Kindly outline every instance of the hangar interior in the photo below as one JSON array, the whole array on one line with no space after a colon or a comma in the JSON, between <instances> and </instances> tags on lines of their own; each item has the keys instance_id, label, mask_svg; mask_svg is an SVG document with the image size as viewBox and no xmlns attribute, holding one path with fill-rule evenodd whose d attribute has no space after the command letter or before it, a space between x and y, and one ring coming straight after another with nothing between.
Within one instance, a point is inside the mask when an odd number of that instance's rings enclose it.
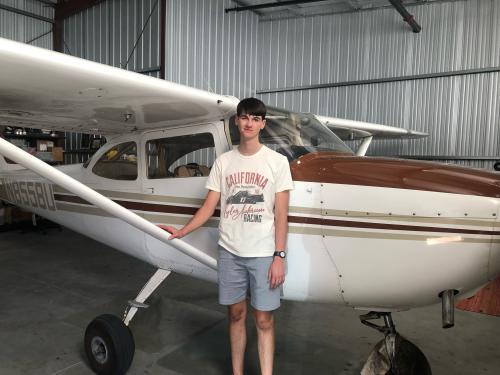
<instances>
[{"instance_id":1,"label":"hangar interior","mask_svg":"<svg viewBox=\"0 0 500 375\"><path fill-rule=\"evenodd\" d=\"M268 104L292 110L405 128L428 133L428 138L413 140L374 140L367 153L372 156L392 156L436 161L492 170L500 158L500 0L406 0L402 3L422 29L416 33L387 0L282 1L258 0L0 0L0 37L5 38L221 94L239 97L256 96ZM29 232L0 233L1 290L9 302L0 312L0 337L0 374L91 374L82 349L82 334L88 321L105 310L120 315L124 306L155 269L69 230L47 229L45 235ZM217 286L175 274L151 300L151 308L133 322L138 350L129 374L229 374L225 310L217 304ZM346 307L310 303L286 302L278 319L276 373L281 374L359 374L371 348L382 335L359 324L359 312ZM450 330L441 330L439 305L394 314L400 330L423 349L436 374L496 374L500 368L498 352L498 317L456 311L457 326ZM59 138L64 150L64 164L84 162L102 143L100 138L68 132ZM249 327L249 349L246 374L258 374L255 332ZM352 139L347 143L355 149L361 141Z\"/></svg>"},{"instance_id":2,"label":"hangar interior","mask_svg":"<svg viewBox=\"0 0 500 375\"><path fill-rule=\"evenodd\" d=\"M424 30L416 34L390 3L378 0L361 1L335 0L263 7L266 1L230 1L210 0L200 1L128 0L82 1L75 7L67 6L56 16L53 4L57 0L1 0L0 5L0 36L134 71L221 94L239 97L256 96L269 104L297 111L400 127L429 133L429 137L418 140L374 140L367 155L379 156L384 155L433 160L492 170L498 158L500 145L500 110L498 106L500 63L499 21L500 3L491 0L405 1L404 5ZM68 134L65 139L66 162L81 162L90 155L81 150L82 136ZM360 141L352 141L349 145L355 148ZM250 6L249 10L235 11L244 6Z\"/></svg>"}]
</instances>

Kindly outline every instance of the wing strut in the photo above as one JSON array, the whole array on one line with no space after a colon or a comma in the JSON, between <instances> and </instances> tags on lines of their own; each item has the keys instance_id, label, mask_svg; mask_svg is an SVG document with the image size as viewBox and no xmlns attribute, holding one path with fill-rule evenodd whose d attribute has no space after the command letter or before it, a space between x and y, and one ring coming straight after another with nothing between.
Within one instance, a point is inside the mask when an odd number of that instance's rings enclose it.
<instances>
[{"instance_id":1,"label":"wing strut","mask_svg":"<svg viewBox=\"0 0 500 375\"><path fill-rule=\"evenodd\" d=\"M363 138L363 140L361 144L356 151L356 155L359 156L365 156L366 153L373 138L373 136L371 136Z\"/></svg>"},{"instance_id":2,"label":"wing strut","mask_svg":"<svg viewBox=\"0 0 500 375\"><path fill-rule=\"evenodd\" d=\"M0 137L0 153L6 157L27 168L58 185L100 208L111 215L124 221L136 228L152 236L157 239L174 247L178 250L207 266L213 269L217 269L217 260L200 250L179 239L168 240L169 234L155 225L100 194L80 182L65 174L17 147Z\"/></svg>"}]
</instances>

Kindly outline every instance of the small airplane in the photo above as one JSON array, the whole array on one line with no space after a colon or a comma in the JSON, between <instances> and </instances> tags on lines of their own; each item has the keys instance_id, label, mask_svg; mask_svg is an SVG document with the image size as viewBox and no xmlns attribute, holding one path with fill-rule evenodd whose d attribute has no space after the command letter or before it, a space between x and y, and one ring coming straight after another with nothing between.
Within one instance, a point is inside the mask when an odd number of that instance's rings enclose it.
<instances>
[{"instance_id":1,"label":"small airplane","mask_svg":"<svg viewBox=\"0 0 500 375\"><path fill-rule=\"evenodd\" d=\"M133 301L129 302L122 318L106 314L93 319L85 331L84 345L91 368L99 374L125 373L133 359L135 347L129 323L154 290L174 271L216 284L218 212L201 228L183 239L168 240L169 235L157 225L183 225L194 214L206 195L205 182L211 166L217 156L238 144L238 132L233 123L238 100L11 41L0 39L0 123L4 125L106 135L107 141L86 163L53 168L0 137L0 198L83 234L154 266L158 269ZM385 333L385 345L411 344L397 334L391 313L442 302L444 328L453 326L454 298L466 298L500 274L500 177L497 173L426 162L356 156L333 132L313 115L270 107L261 142L288 157L295 185L290 197L287 274L282 293L284 299L339 304L370 312L359 317L363 323ZM428 362L418 348L410 346L419 362L418 374L430 373ZM252 214L243 201L236 215ZM387 363L395 363L399 352L395 349ZM383 326L371 321L383 318Z\"/></svg>"}]
</instances>

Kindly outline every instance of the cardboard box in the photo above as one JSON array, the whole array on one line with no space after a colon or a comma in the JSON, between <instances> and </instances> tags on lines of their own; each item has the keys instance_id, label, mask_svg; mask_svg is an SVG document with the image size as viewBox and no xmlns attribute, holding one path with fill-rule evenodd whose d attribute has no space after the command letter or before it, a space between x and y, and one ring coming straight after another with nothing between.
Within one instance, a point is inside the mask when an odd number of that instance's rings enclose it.
<instances>
[{"instance_id":1,"label":"cardboard box","mask_svg":"<svg viewBox=\"0 0 500 375\"><path fill-rule=\"evenodd\" d=\"M58 162L64 162L63 149L62 147L53 147L52 152L52 157L53 161Z\"/></svg>"},{"instance_id":2,"label":"cardboard box","mask_svg":"<svg viewBox=\"0 0 500 375\"><path fill-rule=\"evenodd\" d=\"M54 146L54 142L49 140L37 140L37 151L46 152L52 152L52 150Z\"/></svg>"}]
</instances>

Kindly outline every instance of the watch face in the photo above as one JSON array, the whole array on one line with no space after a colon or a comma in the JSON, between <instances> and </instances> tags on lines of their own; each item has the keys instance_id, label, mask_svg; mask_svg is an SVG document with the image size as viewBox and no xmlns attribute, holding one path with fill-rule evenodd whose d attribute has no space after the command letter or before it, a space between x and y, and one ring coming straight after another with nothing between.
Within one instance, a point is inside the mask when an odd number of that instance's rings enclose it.
<instances>
[{"instance_id":1,"label":"watch face","mask_svg":"<svg viewBox=\"0 0 500 375\"><path fill-rule=\"evenodd\" d=\"M281 251L280 253L279 251L279 255L281 258L285 258L286 255L284 251Z\"/></svg>"}]
</instances>

